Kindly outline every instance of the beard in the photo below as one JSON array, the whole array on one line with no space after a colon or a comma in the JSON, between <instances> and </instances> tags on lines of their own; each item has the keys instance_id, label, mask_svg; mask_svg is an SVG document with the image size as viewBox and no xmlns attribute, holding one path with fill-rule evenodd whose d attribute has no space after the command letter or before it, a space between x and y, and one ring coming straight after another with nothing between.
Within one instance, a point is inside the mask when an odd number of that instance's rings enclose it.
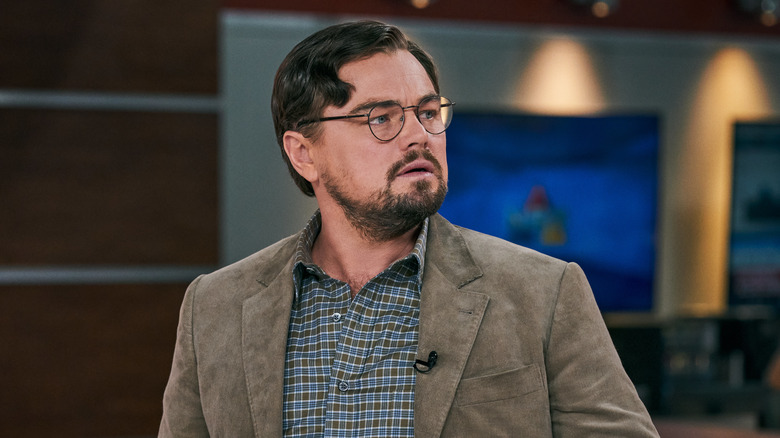
<instances>
[{"instance_id":1,"label":"beard","mask_svg":"<svg viewBox=\"0 0 780 438\"><path fill-rule=\"evenodd\" d=\"M447 183L444 179L441 165L429 150L412 150L401 160L393 164L386 174L386 187L371 194L363 200L349 198L340 181L327 174L322 175L323 185L331 197L337 202L344 212L347 219L367 240L379 242L391 240L400 236L417 226L426 218L437 212L443 202L447 192ZM430 180L420 180L415 182L410 192L397 194L392 192L391 185L397 174L405 165L419 158L424 158L433 164L437 183L435 188Z\"/></svg>"}]
</instances>

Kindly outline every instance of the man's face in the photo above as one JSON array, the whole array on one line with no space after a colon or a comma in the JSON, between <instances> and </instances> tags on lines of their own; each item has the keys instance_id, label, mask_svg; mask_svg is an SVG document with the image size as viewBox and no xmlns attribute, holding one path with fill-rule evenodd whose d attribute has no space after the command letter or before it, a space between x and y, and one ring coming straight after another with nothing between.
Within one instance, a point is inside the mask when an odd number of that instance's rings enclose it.
<instances>
[{"instance_id":1,"label":"man's face","mask_svg":"<svg viewBox=\"0 0 780 438\"><path fill-rule=\"evenodd\" d=\"M426 217L438 210L447 191L446 137L444 133L435 135L426 132L411 108L406 110L404 126L398 136L389 141L380 141L371 133L365 117L323 123L322 132L316 143L316 161L323 190L316 194L321 205L327 196L341 207L349 221L368 238L374 240L387 240L398 236L418 225ZM326 107L322 117L367 113L373 103L393 101L404 107L416 105L423 99L436 93L428 76L418 61L408 51L397 51L390 54L379 54L344 65L339 72L339 78L355 88L349 102L342 108Z\"/></svg>"}]
</instances>

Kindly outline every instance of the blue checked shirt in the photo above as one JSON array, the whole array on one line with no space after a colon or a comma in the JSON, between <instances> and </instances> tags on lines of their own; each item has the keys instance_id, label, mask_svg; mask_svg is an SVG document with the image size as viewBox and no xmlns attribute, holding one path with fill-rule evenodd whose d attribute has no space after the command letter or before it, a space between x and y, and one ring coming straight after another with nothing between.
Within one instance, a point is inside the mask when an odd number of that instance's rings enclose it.
<instances>
[{"instance_id":1,"label":"blue checked shirt","mask_svg":"<svg viewBox=\"0 0 780 438\"><path fill-rule=\"evenodd\" d=\"M406 257L395 262L365 285L352 300L349 285L330 277L311 261L311 247L321 227L321 218L318 211L309 222L299 241L293 272L295 295L289 328L284 379L283 426L285 436L328 437L414 437L414 388L416 376L413 366L417 351L419 324L419 299L428 226L428 219L424 222L414 248Z\"/></svg>"}]
</instances>

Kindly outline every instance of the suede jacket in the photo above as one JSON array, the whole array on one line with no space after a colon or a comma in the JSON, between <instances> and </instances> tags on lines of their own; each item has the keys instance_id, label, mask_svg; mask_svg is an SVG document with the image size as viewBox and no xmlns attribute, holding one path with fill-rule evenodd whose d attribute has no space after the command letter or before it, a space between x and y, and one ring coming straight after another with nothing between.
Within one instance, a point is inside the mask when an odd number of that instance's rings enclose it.
<instances>
[{"instance_id":1,"label":"suede jacket","mask_svg":"<svg viewBox=\"0 0 780 438\"><path fill-rule=\"evenodd\" d=\"M438 364L428 374L418 374L415 389L415 437L658 437L657 431L620 362L584 274L576 264L567 263L502 240L453 225L437 214L431 217L422 289L418 352L437 351ZM182 305L171 374L165 393L159 437L282 437L282 399L287 333L293 297L292 265L298 235L287 238L215 273L199 277L189 286Z\"/></svg>"}]
</instances>

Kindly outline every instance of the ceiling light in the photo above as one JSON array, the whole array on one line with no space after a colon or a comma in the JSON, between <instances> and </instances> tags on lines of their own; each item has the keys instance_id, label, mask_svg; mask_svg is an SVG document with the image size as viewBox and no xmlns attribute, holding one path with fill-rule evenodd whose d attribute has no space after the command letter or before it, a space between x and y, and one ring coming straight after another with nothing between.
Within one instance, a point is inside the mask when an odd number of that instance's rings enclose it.
<instances>
[{"instance_id":1,"label":"ceiling light","mask_svg":"<svg viewBox=\"0 0 780 438\"><path fill-rule=\"evenodd\" d=\"M735 0L736 5L739 10L744 13L757 18L765 26L770 27L776 25L780 16L780 0Z\"/></svg>"},{"instance_id":2,"label":"ceiling light","mask_svg":"<svg viewBox=\"0 0 780 438\"><path fill-rule=\"evenodd\" d=\"M435 0L408 0L408 4L409 3L413 6L418 9L422 9L426 8L432 4Z\"/></svg>"},{"instance_id":3,"label":"ceiling light","mask_svg":"<svg viewBox=\"0 0 780 438\"><path fill-rule=\"evenodd\" d=\"M567 0L571 3L581 8L587 8L595 16L599 18L604 18L613 13L617 8L619 4L619 0Z\"/></svg>"}]
</instances>

